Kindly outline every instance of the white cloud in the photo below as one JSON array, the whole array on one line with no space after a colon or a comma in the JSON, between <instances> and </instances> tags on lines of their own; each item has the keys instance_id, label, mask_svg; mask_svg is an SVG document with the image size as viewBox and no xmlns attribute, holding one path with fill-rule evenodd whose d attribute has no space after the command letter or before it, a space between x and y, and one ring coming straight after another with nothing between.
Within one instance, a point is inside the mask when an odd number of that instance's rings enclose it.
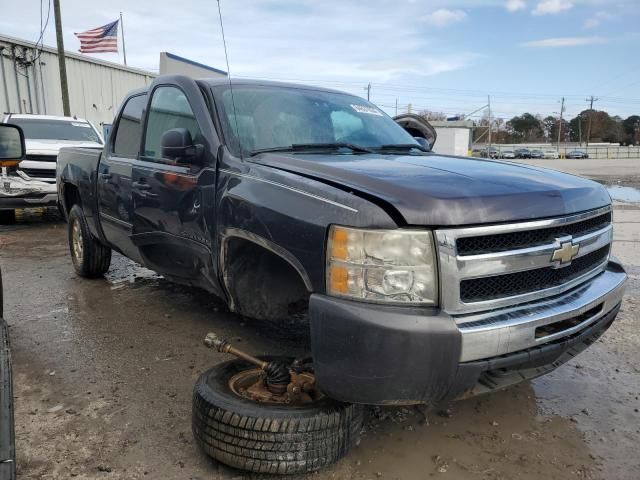
<instances>
[{"instance_id":1,"label":"white cloud","mask_svg":"<svg viewBox=\"0 0 640 480\"><path fill-rule=\"evenodd\" d=\"M591 37L574 37L552 38L527 42L520 44L525 47L544 48L572 47L606 43L607 39L600 37L595 36Z\"/></svg>"},{"instance_id":2,"label":"white cloud","mask_svg":"<svg viewBox=\"0 0 640 480\"><path fill-rule=\"evenodd\" d=\"M533 11L533 15L537 15L556 14L570 9L574 7L573 1L569 0L543 0L538 3Z\"/></svg>"},{"instance_id":3,"label":"white cloud","mask_svg":"<svg viewBox=\"0 0 640 480\"><path fill-rule=\"evenodd\" d=\"M461 10L437 9L432 13L421 18L424 23L435 26L442 27L465 20L467 18L467 14Z\"/></svg>"},{"instance_id":4,"label":"white cloud","mask_svg":"<svg viewBox=\"0 0 640 480\"><path fill-rule=\"evenodd\" d=\"M588 19L584 22L584 28L587 29L595 28L601 25L605 21L612 19L613 15L607 12L603 11L599 11L592 17Z\"/></svg>"},{"instance_id":5,"label":"white cloud","mask_svg":"<svg viewBox=\"0 0 640 480\"><path fill-rule=\"evenodd\" d=\"M505 7L509 12L514 12L525 9L526 7L526 3L522 0L507 0Z\"/></svg>"}]
</instances>

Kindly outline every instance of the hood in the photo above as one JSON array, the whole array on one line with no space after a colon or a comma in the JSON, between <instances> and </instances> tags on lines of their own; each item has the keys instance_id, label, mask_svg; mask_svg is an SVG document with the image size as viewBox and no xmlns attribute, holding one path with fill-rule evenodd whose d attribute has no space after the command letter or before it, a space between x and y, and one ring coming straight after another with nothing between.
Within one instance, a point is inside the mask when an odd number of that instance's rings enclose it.
<instances>
[{"instance_id":1,"label":"hood","mask_svg":"<svg viewBox=\"0 0 640 480\"><path fill-rule=\"evenodd\" d=\"M337 184L354 191L378 198L395 208L409 225L434 226L453 226L507 222L555 217L593 209L610 204L609 194L603 186L593 181L547 169L500 161L434 155L413 156L401 155L324 155L275 153L261 155L251 159L256 163L293 172L328 183Z\"/></svg>"},{"instance_id":2,"label":"hood","mask_svg":"<svg viewBox=\"0 0 640 480\"><path fill-rule=\"evenodd\" d=\"M94 142L63 140L32 139L31 139L25 139L26 150L27 154L41 154L45 155L58 154L59 150L64 147L77 147L98 148L102 148L104 145Z\"/></svg>"}]
</instances>

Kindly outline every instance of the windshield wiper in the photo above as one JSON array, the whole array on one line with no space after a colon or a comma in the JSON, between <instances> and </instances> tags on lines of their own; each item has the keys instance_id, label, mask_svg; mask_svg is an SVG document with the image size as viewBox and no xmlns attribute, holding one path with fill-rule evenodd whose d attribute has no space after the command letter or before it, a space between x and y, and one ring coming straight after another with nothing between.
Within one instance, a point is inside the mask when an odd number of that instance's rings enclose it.
<instances>
[{"instance_id":1,"label":"windshield wiper","mask_svg":"<svg viewBox=\"0 0 640 480\"><path fill-rule=\"evenodd\" d=\"M386 150L399 151L409 151L415 149L424 152L429 152L429 150L422 146L418 144L389 144L385 145L381 145L380 147L376 147L376 151Z\"/></svg>"},{"instance_id":2,"label":"windshield wiper","mask_svg":"<svg viewBox=\"0 0 640 480\"><path fill-rule=\"evenodd\" d=\"M298 144L293 144L289 146L267 148L254 150L250 152L250 156L254 156L261 153L278 152L296 152L303 151L324 150L328 149L333 150L348 149L353 152L362 153L375 153L371 149L354 144L336 142L338 143L320 143Z\"/></svg>"}]
</instances>

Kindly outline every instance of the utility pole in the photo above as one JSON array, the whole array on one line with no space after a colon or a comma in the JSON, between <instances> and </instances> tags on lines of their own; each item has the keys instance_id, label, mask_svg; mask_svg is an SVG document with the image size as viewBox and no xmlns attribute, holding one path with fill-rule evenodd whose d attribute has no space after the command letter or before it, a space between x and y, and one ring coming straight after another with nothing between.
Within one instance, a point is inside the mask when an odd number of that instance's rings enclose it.
<instances>
[{"instance_id":1,"label":"utility pole","mask_svg":"<svg viewBox=\"0 0 640 480\"><path fill-rule=\"evenodd\" d=\"M407 113L410 114L412 113L412 105L410 102L407 107Z\"/></svg>"},{"instance_id":2,"label":"utility pole","mask_svg":"<svg viewBox=\"0 0 640 480\"><path fill-rule=\"evenodd\" d=\"M562 129L562 125L564 108L565 99L566 98L562 97L560 113L558 129L558 152L560 152L561 133Z\"/></svg>"},{"instance_id":3,"label":"utility pole","mask_svg":"<svg viewBox=\"0 0 640 480\"><path fill-rule=\"evenodd\" d=\"M586 99L587 102L590 102L590 107L589 111L588 124L587 130L586 145L588 147L591 136L592 119L593 111L593 104L594 102L599 100L598 98L594 98L592 95L589 99Z\"/></svg>"},{"instance_id":4,"label":"utility pole","mask_svg":"<svg viewBox=\"0 0 640 480\"><path fill-rule=\"evenodd\" d=\"M56 30L57 46L60 78L64 116L70 116L70 110L68 86L66 67L66 63L62 30L62 26L60 6L60 0L53 0L54 6L55 26Z\"/></svg>"},{"instance_id":5,"label":"utility pole","mask_svg":"<svg viewBox=\"0 0 640 480\"><path fill-rule=\"evenodd\" d=\"M490 94L488 97L488 105L487 103L488 111L488 141L487 154L487 158L490 158L491 154L491 142L492 144L491 132L492 116L491 111Z\"/></svg>"},{"instance_id":6,"label":"utility pole","mask_svg":"<svg viewBox=\"0 0 640 480\"><path fill-rule=\"evenodd\" d=\"M398 114L398 99L396 96L395 103L395 116L399 115Z\"/></svg>"},{"instance_id":7,"label":"utility pole","mask_svg":"<svg viewBox=\"0 0 640 480\"><path fill-rule=\"evenodd\" d=\"M579 146L582 147L582 129L581 125L582 121L582 115L578 115L578 121L579 139Z\"/></svg>"},{"instance_id":8,"label":"utility pole","mask_svg":"<svg viewBox=\"0 0 640 480\"><path fill-rule=\"evenodd\" d=\"M365 87L365 90L367 90L367 100L370 101L371 84L372 83L368 83L367 87Z\"/></svg>"}]
</instances>

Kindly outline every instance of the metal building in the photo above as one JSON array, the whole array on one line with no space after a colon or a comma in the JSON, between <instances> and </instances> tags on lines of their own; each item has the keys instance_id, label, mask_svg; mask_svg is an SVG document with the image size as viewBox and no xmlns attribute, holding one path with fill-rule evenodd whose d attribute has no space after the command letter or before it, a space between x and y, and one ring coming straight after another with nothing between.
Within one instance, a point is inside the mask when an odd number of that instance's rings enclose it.
<instances>
[{"instance_id":1,"label":"metal building","mask_svg":"<svg viewBox=\"0 0 640 480\"><path fill-rule=\"evenodd\" d=\"M189 76L192 78L210 78L223 77L227 76L227 72L168 52L160 52L159 71L161 75L166 74L179 74Z\"/></svg>"},{"instance_id":2,"label":"metal building","mask_svg":"<svg viewBox=\"0 0 640 480\"><path fill-rule=\"evenodd\" d=\"M63 115L62 100L58 64L57 50L47 46L36 49L36 43L0 35L0 79L2 86L0 93L0 112L48 114ZM96 59L83 55L65 52L69 91L71 115L86 118L97 126L111 123L121 101L130 90L148 85L156 75L150 72Z\"/></svg>"}]
</instances>

